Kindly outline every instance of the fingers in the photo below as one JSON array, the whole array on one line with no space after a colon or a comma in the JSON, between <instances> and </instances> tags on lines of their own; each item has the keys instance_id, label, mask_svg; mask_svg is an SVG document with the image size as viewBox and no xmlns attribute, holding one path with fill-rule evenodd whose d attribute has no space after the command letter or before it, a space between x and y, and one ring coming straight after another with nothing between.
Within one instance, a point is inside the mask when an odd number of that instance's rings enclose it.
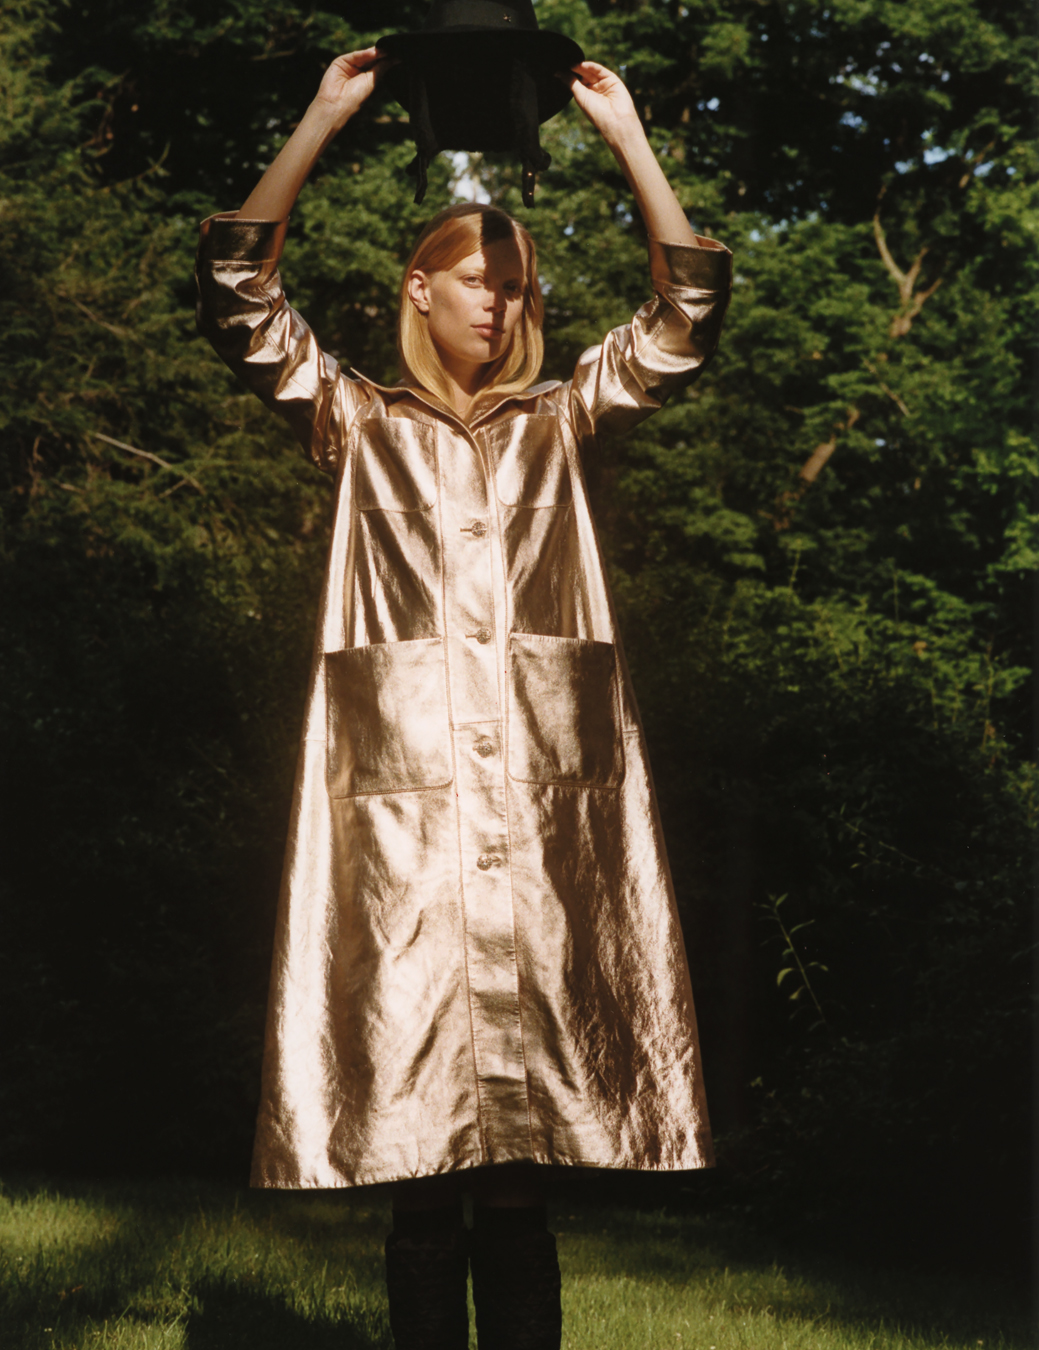
<instances>
[{"instance_id":1,"label":"fingers","mask_svg":"<svg viewBox=\"0 0 1039 1350\"><path fill-rule=\"evenodd\" d=\"M385 71L398 62L373 46L365 49L339 55L332 62L323 76L317 97L322 103L334 109L337 118L352 116L373 93Z\"/></svg>"},{"instance_id":2,"label":"fingers","mask_svg":"<svg viewBox=\"0 0 1039 1350\"><path fill-rule=\"evenodd\" d=\"M586 83L595 83L605 78L617 78L611 70L597 62L591 61L581 61L570 68Z\"/></svg>"},{"instance_id":3,"label":"fingers","mask_svg":"<svg viewBox=\"0 0 1039 1350\"><path fill-rule=\"evenodd\" d=\"M345 66L354 74L367 73L371 71L381 72L398 63L397 59L382 52L374 46L366 49L345 54L339 56L333 64L339 64Z\"/></svg>"},{"instance_id":4,"label":"fingers","mask_svg":"<svg viewBox=\"0 0 1039 1350\"><path fill-rule=\"evenodd\" d=\"M373 65L381 55L377 47L372 46L368 48L346 54L341 59L357 69L366 69Z\"/></svg>"},{"instance_id":5,"label":"fingers","mask_svg":"<svg viewBox=\"0 0 1039 1350\"><path fill-rule=\"evenodd\" d=\"M381 56L369 70L373 75L377 84L387 71L395 66L400 64L399 58L387 56Z\"/></svg>"}]
</instances>

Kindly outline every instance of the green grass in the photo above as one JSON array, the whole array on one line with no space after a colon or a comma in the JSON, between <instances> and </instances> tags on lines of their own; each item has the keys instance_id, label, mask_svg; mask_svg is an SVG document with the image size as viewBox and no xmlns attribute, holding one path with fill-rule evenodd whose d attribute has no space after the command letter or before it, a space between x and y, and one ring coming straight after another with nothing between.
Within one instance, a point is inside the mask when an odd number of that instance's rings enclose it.
<instances>
[{"instance_id":1,"label":"green grass","mask_svg":"<svg viewBox=\"0 0 1039 1350\"><path fill-rule=\"evenodd\" d=\"M388 1206L368 1194L280 1194L249 1192L209 1184L139 1182L120 1185L10 1185L0 1188L0 1348L14 1350L390 1350L390 1338L382 1282L382 1244L388 1225ZM565 1350L650 1350L696 1346L698 1350L926 1350L931 1347L1005 1350L1034 1345L1026 1311L1008 1289L955 1277L901 1275L819 1257L781 1256L752 1230L708 1217L575 1207L573 1202L553 1216L564 1273Z\"/></svg>"}]
</instances>

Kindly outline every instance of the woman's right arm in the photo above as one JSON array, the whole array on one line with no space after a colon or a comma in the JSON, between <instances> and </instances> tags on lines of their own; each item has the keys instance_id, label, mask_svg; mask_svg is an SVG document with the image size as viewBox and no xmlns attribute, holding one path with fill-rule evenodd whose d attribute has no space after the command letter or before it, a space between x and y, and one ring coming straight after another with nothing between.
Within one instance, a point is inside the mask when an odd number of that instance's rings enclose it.
<instances>
[{"instance_id":1,"label":"woman's right arm","mask_svg":"<svg viewBox=\"0 0 1039 1350\"><path fill-rule=\"evenodd\" d=\"M343 376L335 360L322 352L310 328L286 302L277 268L290 209L321 152L372 92L386 63L374 48L337 58L323 78L319 92L295 131L239 211L212 217L202 224L196 271L198 286L197 326L228 366L271 408L286 418L310 458L320 467L334 472L341 435L363 397L357 387Z\"/></svg>"},{"instance_id":2,"label":"woman's right arm","mask_svg":"<svg viewBox=\"0 0 1039 1350\"><path fill-rule=\"evenodd\" d=\"M392 63L374 47L337 57L326 71L316 96L290 138L238 212L239 219L271 221L281 221L287 218L302 187L322 152L371 94L384 70Z\"/></svg>"}]
</instances>

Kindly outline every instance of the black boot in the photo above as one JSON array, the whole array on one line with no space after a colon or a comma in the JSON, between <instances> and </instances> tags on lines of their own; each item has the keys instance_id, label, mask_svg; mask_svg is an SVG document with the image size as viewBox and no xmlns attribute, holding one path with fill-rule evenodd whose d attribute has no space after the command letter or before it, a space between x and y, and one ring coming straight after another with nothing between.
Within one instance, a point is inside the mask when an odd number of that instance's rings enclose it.
<instances>
[{"instance_id":1,"label":"black boot","mask_svg":"<svg viewBox=\"0 0 1039 1350\"><path fill-rule=\"evenodd\" d=\"M394 1211L394 1229L385 1244L390 1320L396 1350L467 1350L469 1329L467 1299L468 1253L467 1233L459 1205L421 1211Z\"/></svg>"},{"instance_id":2,"label":"black boot","mask_svg":"<svg viewBox=\"0 0 1039 1350\"><path fill-rule=\"evenodd\" d=\"M471 1261L479 1350L559 1350L561 1343L560 1277L555 1238L547 1229L546 1208L475 1208L471 1245Z\"/></svg>"}]
</instances>

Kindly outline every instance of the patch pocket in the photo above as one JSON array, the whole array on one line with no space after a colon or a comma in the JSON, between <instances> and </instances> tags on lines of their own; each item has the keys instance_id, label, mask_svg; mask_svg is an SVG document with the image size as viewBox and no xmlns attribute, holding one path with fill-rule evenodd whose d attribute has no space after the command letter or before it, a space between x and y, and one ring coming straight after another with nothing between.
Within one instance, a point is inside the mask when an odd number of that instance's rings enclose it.
<instances>
[{"instance_id":1,"label":"patch pocket","mask_svg":"<svg viewBox=\"0 0 1039 1350\"><path fill-rule=\"evenodd\" d=\"M572 488L562 428L558 417L547 414L526 414L510 418L495 426L488 436L488 445L494 465L497 496L504 505L533 508L553 507L569 503L572 497Z\"/></svg>"},{"instance_id":2,"label":"patch pocket","mask_svg":"<svg viewBox=\"0 0 1039 1350\"><path fill-rule=\"evenodd\" d=\"M613 643L520 633L510 635L508 756L509 774L515 780L545 785L565 785L607 788L619 786L624 773L623 744L619 726L619 696L616 651Z\"/></svg>"},{"instance_id":3,"label":"patch pocket","mask_svg":"<svg viewBox=\"0 0 1039 1350\"><path fill-rule=\"evenodd\" d=\"M367 418L360 428L354 475L354 500L358 509L364 511L376 510L406 512L429 510L437 501L436 425L402 417Z\"/></svg>"},{"instance_id":4,"label":"patch pocket","mask_svg":"<svg viewBox=\"0 0 1039 1350\"><path fill-rule=\"evenodd\" d=\"M452 781L444 641L439 638L363 646L324 654L327 731L326 785L332 798L411 791L446 786Z\"/></svg>"}]
</instances>

